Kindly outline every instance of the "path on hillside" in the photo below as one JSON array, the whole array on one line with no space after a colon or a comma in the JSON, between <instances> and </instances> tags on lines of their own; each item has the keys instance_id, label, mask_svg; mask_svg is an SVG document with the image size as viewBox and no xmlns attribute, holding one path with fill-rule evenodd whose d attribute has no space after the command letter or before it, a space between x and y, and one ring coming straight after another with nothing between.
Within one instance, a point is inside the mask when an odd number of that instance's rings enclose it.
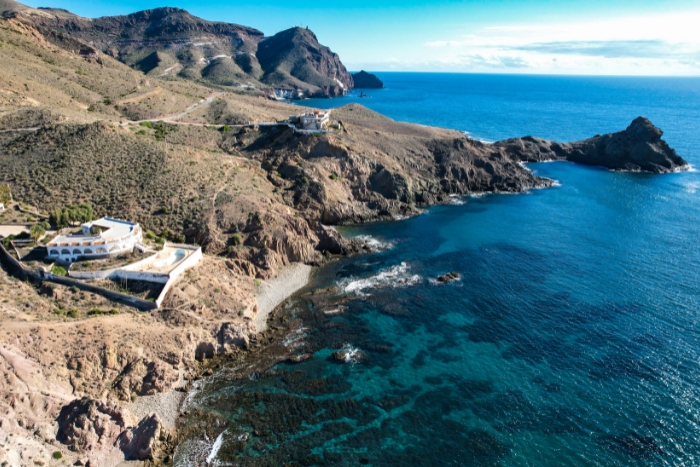
<instances>
[{"instance_id":1,"label":"path on hillside","mask_svg":"<svg viewBox=\"0 0 700 467\"><path fill-rule=\"evenodd\" d=\"M263 122L243 124L225 125L213 125L204 123L184 122L176 121L179 119L195 111L203 108L209 105L216 99L226 93L224 92L218 92L180 113L154 118L120 123L120 126L125 127L132 125L139 125L147 122L151 123L162 122L179 125L209 127L222 128L226 126L233 128L238 128L258 126L286 126L294 130L295 133L304 135L329 133L354 143L355 141L352 139L329 130L302 130L290 123L270 122ZM5 130L0 130L0 133L18 131L38 131L40 127Z\"/></svg>"}]
</instances>

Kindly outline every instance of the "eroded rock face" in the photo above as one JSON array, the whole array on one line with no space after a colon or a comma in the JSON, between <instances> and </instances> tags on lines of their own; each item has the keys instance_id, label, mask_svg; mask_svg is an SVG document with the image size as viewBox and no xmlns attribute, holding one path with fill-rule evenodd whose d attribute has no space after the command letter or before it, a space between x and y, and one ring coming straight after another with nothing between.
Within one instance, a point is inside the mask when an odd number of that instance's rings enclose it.
<instances>
[{"instance_id":1,"label":"eroded rock face","mask_svg":"<svg viewBox=\"0 0 700 467\"><path fill-rule=\"evenodd\" d=\"M535 162L551 160L565 160L582 164L609 168L615 170L644 171L655 173L665 173L684 169L688 167L688 163L661 139L663 132L644 117L638 117L623 131L594 137L583 141L565 144L533 137L527 137L507 140L493 144L525 162Z\"/></svg>"},{"instance_id":2,"label":"eroded rock face","mask_svg":"<svg viewBox=\"0 0 700 467\"><path fill-rule=\"evenodd\" d=\"M160 455L161 439L164 434L164 428L157 414L153 413L144 418L134 427L123 432L119 438L119 444L127 460L147 460L156 458Z\"/></svg>"},{"instance_id":3,"label":"eroded rock face","mask_svg":"<svg viewBox=\"0 0 700 467\"><path fill-rule=\"evenodd\" d=\"M161 361L149 361L143 358L139 358L127 365L123 372L118 376L113 385L112 393L117 399L127 401L131 399L132 394L141 395L151 395L165 391L171 387L174 382L178 379L178 373L172 367L167 365Z\"/></svg>"},{"instance_id":4,"label":"eroded rock face","mask_svg":"<svg viewBox=\"0 0 700 467\"><path fill-rule=\"evenodd\" d=\"M239 348L248 348L249 344L249 335L251 332L245 325L233 323L223 323L217 335L220 347L220 353L225 353L231 350Z\"/></svg>"},{"instance_id":5,"label":"eroded rock face","mask_svg":"<svg viewBox=\"0 0 700 467\"><path fill-rule=\"evenodd\" d=\"M97 451L111 446L116 438L128 427L136 423L133 415L126 409L121 407L113 400L102 401L85 397L74 401L63 407L57 419L58 427L57 440L67 445L70 450L81 453Z\"/></svg>"}]
</instances>

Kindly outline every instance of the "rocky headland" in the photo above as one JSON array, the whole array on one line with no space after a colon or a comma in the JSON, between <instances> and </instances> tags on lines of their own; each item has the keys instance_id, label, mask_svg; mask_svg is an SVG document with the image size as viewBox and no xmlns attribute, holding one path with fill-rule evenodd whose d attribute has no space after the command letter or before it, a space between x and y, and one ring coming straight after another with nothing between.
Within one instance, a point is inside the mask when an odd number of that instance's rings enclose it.
<instances>
[{"instance_id":1,"label":"rocky headland","mask_svg":"<svg viewBox=\"0 0 700 467\"><path fill-rule=\"evenodd\" d=\"M641 171L655 173L664 173L687 169L687 162L683 159L661 139L663 132L644 117L638 117L624 130L613 134L597 135L583 141L563 144L534 137L515 138L493 144L504 149L525 162L534 162L564 160L587 165L604 167L612 170Z\"/></svg>"},{"instance_id":2,"label":"rocky headland","mask_svg":"<svg viewBox=\"0 0 700 467\"><path fill-rule=\"evenodd\" d=\"M62 465L65 461L112 467L127 458L167 464L177 434L174 429L179 392L211 371L211 357L242 355L276 339L281 332L276 323L260 333L271 309L305 282L310 266L321 265L335 256L363 251L363 243L344 239L330 225L389 220L417 214L426 206L449 202L451 196L490 192L516 193L552 186L554 181L534 175L522 162L563 160L621 170L641 170L658 173L680 170L688 166L661 138L662 132L645 119L637 119L624 131L574 143L557 143L527 136L487 145L455 131L397 122L354 103L334 110L326 134L301 134L278 122L303 109L267 99L262 93L236 90L139 70L84 42L83 29L72 16L62 25L76 24L74 37L66 26L60 33L45 28L66 12L34 10L3 0L0 6L15 8L0 21L0 158L0 183L10 186L14 199L46 213L78 203L91 203L96 216L112 215L138 222L155 237L200 244L206 253L202 262L178 280L160 310L144 313L65 286L24 282L5 263L0 271L0 393L0 462L16 465ZM289 62L299 56L307 63L315 56L310 31L296 30L287 34L302 44L286 50L287 39L269 43ZM347 87L350 82L333 57L316 62L324 74L336 73L330 86ZM179 35L183 12L175 10L158 20L164 35L171 18ZM193 19L191 37L224 31L224 26L199 31ZM276 359L306 358L278 352ZM39 23L27 16L46 18L47 24Z\"/></svg>"}]
</instances>

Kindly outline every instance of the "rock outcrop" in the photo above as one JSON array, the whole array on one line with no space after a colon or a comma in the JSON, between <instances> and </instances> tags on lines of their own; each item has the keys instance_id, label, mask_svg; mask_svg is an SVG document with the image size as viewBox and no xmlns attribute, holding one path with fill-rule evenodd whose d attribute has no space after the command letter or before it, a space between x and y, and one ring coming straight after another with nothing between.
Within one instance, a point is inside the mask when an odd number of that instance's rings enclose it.
<instances>
[{"instance_id":1,"label":"rock outcrop","mask_svg":"<svg viewBox=\"0 0 700 467\"><path fill-rule=\"evenodd\" d=\"M119 440L120 447L124 454L126 460L147 460L157 458L160 453L160 445L165 431L161 422L157 414L153 413L143 418L136 426L125 431L120 435Z\"/></svg>"},{"instance_id":2,"label":"rock outcrop","mask_svg":"<svg viewBox=\"0 0 700 467\"><path fill-rule=\"evenodd\" d=\"M126 428L133 425L135 420L129 411L121 407L113 400L102 401L86 397L74 401L63 407L57 419L58 425L57 439L73 451L80 453L87 452L94 452L110 448L114 441Z\"/></svg>"},{"instance_id":3,"label":"rock outcrop","mask_svg":"<svg viewBox=\"0 0 700 467\"><path fill-rule=\"evenodd\" d=\"M605 167L613 170L642 171L657 173L664 173L682 170L688 167L688 163L661 139L663 132L644 117L638 117L623 131L590 138L583 141L565 144L528 136L528 137L505 140L493 145L504 150L525 162L535 162L555 160L565 160L586 165Z\"/></svg>"},{"instance_id":4,"label":"rock outcrop","mask_svg":"<svg viewBox=\"0 0 700 467\"><path fill-rule=\"evenodd\" d=\"M383 82L375 75L363 70L359 72L352 75L354 82L354 87L357 89L365 88L368 89L373 89L384 88Z\"/></svg>"}]
</instances>

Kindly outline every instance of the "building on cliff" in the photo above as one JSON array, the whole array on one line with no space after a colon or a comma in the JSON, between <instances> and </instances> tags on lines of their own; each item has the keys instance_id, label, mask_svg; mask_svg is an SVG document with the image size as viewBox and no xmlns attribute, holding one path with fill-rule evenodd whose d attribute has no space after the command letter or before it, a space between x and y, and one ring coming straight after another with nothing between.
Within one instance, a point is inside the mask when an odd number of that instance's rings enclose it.
<instances>
[{"instance_id":1,"label":"building on cliff","mask_svg":"<svg viewBox=\"0 0 700 467\"><path fill-rule=\"evenodd\" d=\"M312 112L304 114L290 116L289 121L291 123L303 130L321 130L329 123L331 111L329 110L316 110Z\"/></svg>"},{"instance_id":2,"label":"building on cliff","mask_svg":"<svg viewBox=\"0 0 700 467\"><path fill-rule=\"evenodd\" d=\"M106 217L101 219L83 224L80 232L64 235L60 235L50 241L47 247L49 259L70 263L80 259L96 259L109 257L124 253L132 252L138 243L142 241L142 231L139 224Z\"/></svg>"}]
</instances>

